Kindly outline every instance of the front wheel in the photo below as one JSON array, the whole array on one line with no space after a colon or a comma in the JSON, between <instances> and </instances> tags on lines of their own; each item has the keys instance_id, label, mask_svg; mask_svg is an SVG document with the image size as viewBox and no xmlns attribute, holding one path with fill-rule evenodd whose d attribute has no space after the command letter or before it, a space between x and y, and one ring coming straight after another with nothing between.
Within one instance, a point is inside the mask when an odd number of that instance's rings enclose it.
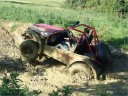
<instances>
[{"instance_id":1,"label":"front wheel","mask_svg":"<svg viewBox=\"0 0 128 96\"><path fill-rule=\"evenodd\" d=\"M39 47L38 43L32 40L25 40L27 41L23 41L20 45L19 47L21 55L23 56L26 61L31 61L29 62L36 60L36 59L38 56L38 51Z\"/></svg>"}]
</instances>

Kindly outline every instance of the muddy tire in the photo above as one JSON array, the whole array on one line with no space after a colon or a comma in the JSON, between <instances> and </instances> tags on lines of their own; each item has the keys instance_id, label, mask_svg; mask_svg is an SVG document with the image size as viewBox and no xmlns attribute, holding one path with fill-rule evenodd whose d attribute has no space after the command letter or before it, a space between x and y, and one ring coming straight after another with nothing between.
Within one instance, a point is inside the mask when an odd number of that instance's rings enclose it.
<instances>
[{"instance_id":1,"label":"muddy tire","mask_svg":"<svg viewBox=\"0 0 128 96\"><path fill-rule=\"evenodd\" d=\"M88 62L76 62L71 65L69 69L69 73L72 75L79 73L84 73L85 74L87 78L91 79L94 78L94 75L92 70L88 63L92 63L90 62L86 61Z\"/></svg>"},{"instance_id":2,"label":"muddy tire","mask_svg":"<svg viewBox=\"0 0 128 96\"><path fill-rule=\"evenodd\" d=\"M103 63L105 67L106 65L106 67L111 65L111 64L113 60L113 58L111 53L107 45L103 43L98 43L100 44L96 45L97 55L99 59L102 63L102 65Z\"/></svg>"},{"instance_id":3,"label":"muddy tire","mask_svg":"<svg viewBox=\"0 0 128 96\"><path fill-rule=\"evenodd\" d=\"M36 60L36 59L38 56L38 52L39 46L38 48L38 43L32 40L25 40L27 41L23 41L20 45L19 47L21 55L22 55L25 60L30 62Z\"/></svg>"}]
</instances>

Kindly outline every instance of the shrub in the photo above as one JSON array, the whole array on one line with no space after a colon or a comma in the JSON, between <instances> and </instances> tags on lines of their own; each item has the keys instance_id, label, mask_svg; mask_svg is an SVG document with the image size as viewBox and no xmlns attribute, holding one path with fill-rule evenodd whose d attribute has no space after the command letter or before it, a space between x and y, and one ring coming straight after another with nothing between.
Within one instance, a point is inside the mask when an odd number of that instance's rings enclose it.
<instances>
[{"instance_id":1,"label":"shrub","mask_svg":"<svg viewBox=\"0 0 128 96\"><path fill-rule=\"evenodd\" d=\"M101 11L108 12L113 12L120 11L120 10L125 8L127 5L127 3L123 0L101 0L100 2L101 4L100 9L101 7Z\"/></svg>"},{"instance_id":2,"label":"shrub","mask_svg":"<svg viewBox=\"0 0 128 96\"><path fill-rule=\"evenodd\" d=\"M66 0L65 4L69 7L72 8L76 8L81 7L82 8L83 6L84 8L87 0Z\"/></svg>"},{"instance_id":3,"label":"shrub","mask_svg":"<svg viewBox=\"0 0 128 96\"><path fill-rule=\"evenodd\" d=\"M2 81L2 85L0 87L0 96L34 96L32 95L37 96L41 93L41 91L35 90L31 92L29 90L27 86L25 86L25 87L20 85L19 82L22 80L18 79L17 78L19 74L17 72L13 72L9 75L11 76L7 76L5 73L5 76L1 79Z\"/></svg>"},{"instance_id":4,"label":"shrub","mask_svg":"<svg viewBox=\"0 0 128 96\"><path fill-rule=\"evenodd\" d=\"M75 8L75 9L79 7L80 8L93 7L100 5L100 0L66 0L65 4L69 7L71 8Z\"/></svg>"},{"instance_id":5,"label":"shrub","mask_svg":"<svg viewBox=\"0 0 128 96\"><path fill-rule=\"evenodd\" d=\"M68 7L77 9L78 8L89 8L87 7L91 8L95 8L97 10L95 11L109 12L110 13L111 12L115 13L113 12L120 12L120 14L124 14L123 15L127 13L128 11L128 3L127 5L128 2L125 0L66 0L65 5L69 6Z\"/></svg>"}]
</instances>

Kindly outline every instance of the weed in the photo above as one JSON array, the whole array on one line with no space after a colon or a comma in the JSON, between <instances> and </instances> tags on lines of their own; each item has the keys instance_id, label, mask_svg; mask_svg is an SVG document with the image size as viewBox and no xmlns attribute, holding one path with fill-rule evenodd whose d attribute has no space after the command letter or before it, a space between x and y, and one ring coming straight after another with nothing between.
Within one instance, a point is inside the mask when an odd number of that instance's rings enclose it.
<instances>
[{"instance_id":1,"label":"weed","mask_svg":"<svg viewBox=\"0 0 128 96\"><path fill-rule=\"evenodd\" d=\"M9 75L11 76L7 76L7 74L5 74L5 76L1 79L2 81L2 85L0 87L0 96L37 96L42 92L38 90L35 90L31 92L29 90L27 86L22 86L19 84L21 81L22 80L18 79L17 78L19 74L17 72L13 72Z\"/></svg>"}]
</instances>

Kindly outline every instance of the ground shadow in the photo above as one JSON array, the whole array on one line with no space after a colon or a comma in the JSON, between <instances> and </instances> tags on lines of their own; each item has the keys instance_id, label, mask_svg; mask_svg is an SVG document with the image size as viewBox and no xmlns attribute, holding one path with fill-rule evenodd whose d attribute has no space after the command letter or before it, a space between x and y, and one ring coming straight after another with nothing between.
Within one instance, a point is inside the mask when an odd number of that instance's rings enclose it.
<instances>
[{"instance_id":1,"label":"ground shadow","mask_svg":"<svg viewBox=\"0 0 128 96\"><path fill-rule=\"evenodd\" d=\"M128 72L128 54L124 51L119 48L116 48L114 47L109 49L111 49L111 52L113 56L113 62L110 66L109 71L108 69L109 73L115 73L124 72Z\"/></svg>"},{"instance_id":2,"label":"ground shadow","mask_svg":"<svg viewBox=\"0 0 128 96\"><path fill-rule=\"evenodd\" d=\"M128 37L123 37L125 38L117 38L119 39L112 38L109 40L107 42L112 45L118 48L122 48L122 46L126 46L125 50L127 50L128 52Z\"/></svg>"},{"instance_id":3,"label":"ground shadow","mask_svg":"<svg viewBox=\"0 0 128 96\"><path fill-rule=\"evenodd\" d=\"M39 60L37 60L33 62L29 62L29 64L36 67L36 66L41 65L42 68L48 68L56 66L57 67L61 66L65 66L67 65L63 63L52 58L46 58L48 59L37 61Z\"/></svg>"},{"instance_id":4,"label":"ground shadow","mask_svg":"<svg viewBox=\"0 0 128 96\"><path fill-rule=\"evenodd\" d=\"M25 70L25 67L21 59L20 58L16 59L6 56L2 56L1 58L0 56L0 71L2 72L6 71L9 72L16 71L21 72Z\"/></svg>"},{"instance_id":5,"label":"ground shadow","mask_svg":"<svg viewBox=\"0 0 128 96\"><path fill-rule=\"evenodd\" d=\"M113 56L113 62L110 66L109 73L117 73L124 72L128 72L128 54L126 53L128 49L128 37L126 37L122 38L114 39L114 38L108 41L106 42L108 42L110 46L109 47ZM124 47L122 50L122 45Z\"/></svg>"},{"instance_id":6,"label":"ground shadow","mask_svg":"<svg viewBox=\"0 0 128 96\"><path fill-rule=\"evenodd\" d=\"M92 95L97 96L127 96L128 94L128 84L126 79L125 81L111 82L113 83L103 84L91 85L80 87L82 86L75 86L77 85L73 86L70 86L73 92L74 94L74 92L77 93L83 93L84 95L81 96L83 96L86 94L89 94L86 96L94 96Z\"/></svg>"},{"instance_id":7,"label":"ground shadow","mask_svg":"<svg viewBox=\"0 0 128 96\"><path fill-rule=\"evenodd\" d=\"M110 72L116 72L114 73L121 72L128 72L128 55L120 54L120 56L114 56L113 58L113 62L110 69L111 69Z\"/></svg>"}]
</instances>

